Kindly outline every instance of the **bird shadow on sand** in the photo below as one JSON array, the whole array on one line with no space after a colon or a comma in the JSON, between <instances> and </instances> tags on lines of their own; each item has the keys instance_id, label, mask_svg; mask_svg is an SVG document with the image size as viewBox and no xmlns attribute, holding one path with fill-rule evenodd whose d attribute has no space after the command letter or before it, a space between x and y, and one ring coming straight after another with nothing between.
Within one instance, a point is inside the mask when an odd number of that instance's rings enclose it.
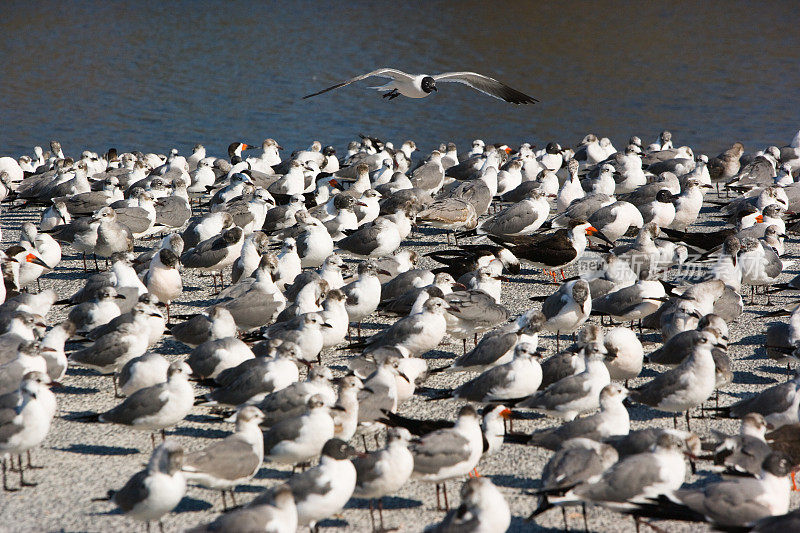
<instances>
[{"instance_id":1,"label":"bird shadow on sand","mask_svg":"<svg viewBox=\"0 0 800 533\"><path fill-rule=\"evenodd\" d=\"M92 394L100 392L100 390L96 388L90 387L79 387L68 385L61 385L63 386L53 388L53 391L59 394L64 394L81 395Z\"/></svg>"},{"instance_id":2,"label":"bird shadow on sand","mask_svg":"<svg viewBox=\"0 0 800 533\"><path fill-rule=\"evenodd\" d=\"M495 485L509 488L522 489L532 489L539 486L539 482L527 477L523 477L507 474L497 474L488 476Z\"/></svg>"},{"instance_id":3,"label":"bird shadow on sand","mask_svg":"<svg viewBox=\"0 0 800 533\"><path fill-rule=\"evenodd\" d=\"M338 519L326 519L318 523L318 527L323 528L346 528L350 525L346 520Z\"/></svg>"},{"instance_id":4,"label":"bird shadow on sand","mask_svg":"<svg viewBox=\"0 0 800 533\"><path fill-rule=\"evenodd\" d=\"M450 351L440 350L433 350L424 354L422 358L427 360L434 359L445 359L452 360L454 357L454 353Z\"/></svg>"},{"instance_id":5,"label":"bird shadow on sand","mask_svg":"<svg viewBox=\"0 0 800 533\"><path fill-rule=\"evenodd\" d=\"M292 475L291 471L287 471L269 468L267 467L262 467L254 476L255 479L269 479L284 480L290 478Z\"/></svg>"},{"instance_id":6,"label":"bird shadow on sand","mask_svg":"<svg viewBox=\"0 0 800 533\"><path fill-rule=\"evenodd\" d=\"M557 533L555 532L563 533L564 529L562 528L554 528L541 526L535 522L528 522L523 516L512 516L510 525L507 531L511 533L516 532L525 532L536 531L542 533Z\"/></svg>"},{"instance_id":7,"label":"bird shadow on sand","mask_svg":"<svg viewBox=\"0 0 800 533\"><path fill-rule=\"evenodd\" d=\"M176 435L190 437L199 437L213 439L220 439L226 437L231 432L219 429L210 429L182 426L180 426L169 432L170 435Z\"/></svg>"},{"instance_id":8,"label":"bird shadow on sand","mask_svg":"<svg viewBox=\"0 0 800 533\"><path fill-rule=\"evenodd\" d=\"M423 505L421 501L407 498L391 496L392 497L384 497L382 503L384 510L389 509L408 509L420 507ZM362 498L352 498L345 507L349 509L369 509L370 500Z\"/></svg>"},{"instance_id":9,"label":"bird shadow on sand","mask_svg":"<svg viewBox=\"0 0 800 533\"><path fill-rule=\"evenodd\" d=\"M777 379L766 377L750 372L746 372L735 371L734 374L733 382L737 384L760 384L758 385L773 384L780 381Z\"/></svg>"},{"instance_id":10,"label":"bird shadow on sand","mask_svg":"<svg viewBox=\"0 0 800 533\"><path fill-rule=\"evenodd\" d=\"M140 453L139 449L116 446L81 444L73 443L66 447L52 448L59 451L84 455L113 456L121 456L138 454Z\"/></svg>"},{"instance_id":11,"label":"bird shadow on sand","mask_svg":"<svg viewBox=\"0 0 800 533\"><path fill-rule=\"evenodd\" d=\"M758 334L750 335L742 338L734 344L736 345L763 345L764 341L764 336L763 332Z\"/></svg>"},{"instance_id":12,"label":"bird shadow on sand","mask_svg":"<svg viewBox=\"0 0 800 533\"><path fill-rule=\"evenodd\" d=\"M201 423L212 423L219 422L222 420L217 416L206 415L192 414L188 414L184 419L190 422Z\"/></svg>"},{"instance_id":13,"label":"bird shadow on sand","mask_svg":"<svg viewBox=\"0 0 800 533\"><path fill-rule=\"evenodd\" d=\"M173 512L176 513L199 512L213 509L213 505L207 501L187 496L183 498Z\"/></svg>"}]
</instances>

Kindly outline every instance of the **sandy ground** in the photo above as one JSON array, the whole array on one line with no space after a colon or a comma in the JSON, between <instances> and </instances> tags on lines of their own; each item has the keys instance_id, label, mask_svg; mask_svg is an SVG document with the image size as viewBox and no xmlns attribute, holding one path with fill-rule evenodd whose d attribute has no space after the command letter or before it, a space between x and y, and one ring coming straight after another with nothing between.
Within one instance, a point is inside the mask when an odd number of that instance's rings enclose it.
<instances>
[{"instance_id":1,"label":"sandy ground","mask_svg":"<svg viewBox=\"0 0 800 533\"><path fill-rule=\"evenodd\" d=\"M121 486L147 462L151 449L150 434L112 425L78 422L75 415L103 411L117 404L110 380L82 368L71 368L63 381L64 387L57 392L60 410L43 445L33 453L34 462L46 468L29 472L28 479L38 482L38 486L13 493L4 493L0 499L0 531L120 531L143 530L145 526L119 514L110 502L92 501ZM551 452L521 445L506 445L497 455L483 459L478 469L502 490L512 509L511 531L535 531L562 530L561 513L556 510L545 513L533 523L523 521L537 503L525 492L538 486L539 475ZM787 370L764 356L765 321L758 317L771 309L759 304L765 302L762 295L731 328L730 352L735 373L734 383L721 392L720 403L724 405L785 379ZM434 485L410 481L395 495L384 500L386 523L403 531L418 531L444 516L435 510ZM212 520L222 508L219 493L190 486L181 504L163 520L166 530L175 531ZM196 407L182 423L168 432L189 450L196 450L229 433L233 426L211 415L207 407ZM503 302L515 315L540 304L530 302L529 296L553 293L557 287L540 273L527 269L503 285ZM74 251L65 246L63 263L41 280L42 288L53 288L63 298L78 290L86 276ZM175 313L195 313L212 302L211 280L184 269L184 293L173 308ZM320 523L325 530L370 531L367 501L352 498L341 516ZM416 397L400 407L401 414L422 418L454 418L461 403L452 400L428 402ZM266 463L251 483L237 488L238 503L247 503L265 488L282 482L291 474L286 468ZM632 531L633 520L600 508L589 509L589 528L598 531ZM2 213L3 248L17 242L19 225L27 219L38 223L38 210ZM672 427L672 416L644 407L630 409L632 429L654 426ZM692 419L692 427L702 438L709 438L712 429L732 433L738 431L738 420ZM402 245L424 252L445 245L444 235L435 230L424 230ZM461 349L461 345L449 341L425 356L432 367L445 366ZM425 386L435 389L454 387L472 375L440 373L428 379ZM175 360L185 356L189 349L167 337L152 349ZM323 352L323 362L341 376L350 353L337 349ZM543 416L533 415L514 426L524 431L553 426L559 422ZM701 463L697 475L686 472L686 485L695 486L719 479ZM658 522L667 531L687 531L708 530L704 525ZM555 338L548 335L540 340L540 348L547 357L555 352ZM451 505L457 505L460 480L448 482ZM389 320L376 316L365 325L368 331L383 328ZM658 335L645 332L646 352L657 348ZM55 324L65 316L65 309L55 309L48 317L48 324ZM631 387L650 379L659 368L648 367ZM795 300L791 295L772 298L775 305L788 306ZM569 515L571 528L583 528L579 513ZM780 281L787 281L798 272L787 269ZM797 244L787 245L787 257L797 253ZM157 241L137 242L140 247L154 245ZM709 226L706 206L701 223ZM792 508L799 503L795 493ZM198 394L206 389L197 385Z\"/></svg>"}]
</instances>

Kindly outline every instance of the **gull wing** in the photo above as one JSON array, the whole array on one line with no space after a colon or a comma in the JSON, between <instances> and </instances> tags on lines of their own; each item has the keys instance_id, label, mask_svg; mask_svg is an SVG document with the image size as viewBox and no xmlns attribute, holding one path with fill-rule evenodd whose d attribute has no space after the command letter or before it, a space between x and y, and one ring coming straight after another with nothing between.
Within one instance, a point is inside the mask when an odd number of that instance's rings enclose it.
<instances>
[{"instance_id":1,"label":"gull wing","mask_svg":"<svg viewBox=\"0 0 800 533\"><path fill-rule=\"evenodd\" d=\"M536 98L532 97L512 88L505 84L490 77L473 72L447 72L432 76L436 82L454 82L461 83L490 96L515 104L526 104L539 102Z\"/></svg>"},{"instance_id":2,"label":"gull wing","mask_svg":"<svg viewBox=\"0 0 800 533\"><path fill-rule=\"evenodd\" d=\"M305 99L339 88L346 86L350 84L373 76L392 79L404 79L408 80L413 79L413 76L399 70L390 68L380 68L367 73L349 79L324 89L315 93L304 96L303 99Z\"/></svg>"}]
</instances>

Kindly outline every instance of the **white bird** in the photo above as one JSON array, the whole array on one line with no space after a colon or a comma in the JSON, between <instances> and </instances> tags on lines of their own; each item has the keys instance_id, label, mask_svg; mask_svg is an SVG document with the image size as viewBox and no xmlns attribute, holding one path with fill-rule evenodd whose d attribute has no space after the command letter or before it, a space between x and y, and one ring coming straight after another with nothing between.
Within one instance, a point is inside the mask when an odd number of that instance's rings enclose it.
<instances>
[{"instance_id":1,"label":"white bird","mask_svg":"<svg viewBox=\"0 0 800 533\"><path fill-rule=\"evenodd\" d=\"M109 498L128 516L137 520L149 523L154 520L160 521L163 515L175 508L184 496L186 489L186 481L181 469L184 455L183 450L176 441L169 439L155 449L145 469L133 475L119 491L109 491Z\"/></svg>"},{"instance_id":2,"label":"white bird","mask_svg":"<svg viewBox=\"0 0 800 533\"><path fill-rule=\"evenodd\" d=\"M372 87L380 91L386 91L382 97L392 99L400 95L412 98L424 98L434 91L438 92L437 83L450 82L462 83L490 96L516 104L525 104L539 102L536 99L512 88L503 83L484 75L472 72L449 72L435 75L417 74L409 74L396 69L388 68L381 68L349 79L317 92L303 97L305 99L333 90L370 77L379 77L392 80L381 87Z\"/></svg>"}]
</instances>

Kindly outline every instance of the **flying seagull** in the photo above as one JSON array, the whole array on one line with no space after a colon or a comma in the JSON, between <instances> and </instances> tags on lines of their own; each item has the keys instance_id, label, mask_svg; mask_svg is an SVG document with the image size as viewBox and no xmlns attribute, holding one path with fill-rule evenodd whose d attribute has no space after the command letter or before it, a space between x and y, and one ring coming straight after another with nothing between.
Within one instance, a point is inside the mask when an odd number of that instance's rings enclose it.
<instances>
[{"instance_id":1,"label":"flying seagull","mask_svg":"<svg viewBox=\"0 0 800 533\"><path fill-rule=\"evenodd\" d=\"M333 90L370 77L378 77L390 79L385 85L371 88L384 92L383 97L391 100L401 95L412 98L423 98L427 96L433 91L438 91L436 84L440 82L455 82L465 84L487 95L516 104L525 104L538 102L538 100L512 88L490 77L472 72L448 72L435 75L419 74L409 74L396 69L388 68L380 68L362 75L356 76L315 93L302 97L306 99Z\"/></svg>"}]
</instances>

